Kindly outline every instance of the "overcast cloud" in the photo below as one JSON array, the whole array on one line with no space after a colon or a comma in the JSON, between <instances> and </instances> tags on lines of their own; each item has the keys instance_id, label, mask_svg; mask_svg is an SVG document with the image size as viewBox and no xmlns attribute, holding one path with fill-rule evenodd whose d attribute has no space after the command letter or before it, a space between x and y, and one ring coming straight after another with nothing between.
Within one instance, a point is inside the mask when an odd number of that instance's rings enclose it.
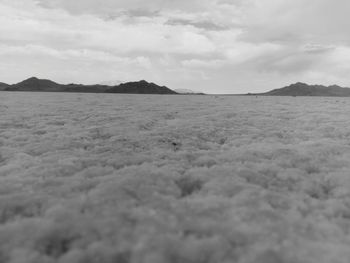
<instances>
[{"instance_id":1,"label":"overcast cloud","mask_svg":"<svg viewBox=\"0 0 350 263\"><path fill-rule=\"evenodd\" d=\"M192 89L210 93L241 93L263 91L281 87L290 83L300 81L323 84L337 84L350 87L350 36L347 32L350 24L347 13L350 9L350 2L346 0L208 0L74 0L0 0L0 81L11 83L17 82L31 76L47 78L63 83L73 82L94 83L117 80L124 81L144 79L168 86L173 89L182 88Z\"/></svg>"}]
</instances>

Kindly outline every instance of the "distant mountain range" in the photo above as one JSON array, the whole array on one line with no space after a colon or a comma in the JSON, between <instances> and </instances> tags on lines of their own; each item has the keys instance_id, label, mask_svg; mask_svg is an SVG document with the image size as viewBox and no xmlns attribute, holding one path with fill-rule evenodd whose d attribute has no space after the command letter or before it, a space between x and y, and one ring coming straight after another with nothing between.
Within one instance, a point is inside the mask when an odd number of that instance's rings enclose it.
<instances>
[{"instance_id":1,"label":"distant mountain range","mask_svg":"<svg viewBox=\"0 0 350 263\"><path fill-rule=\"evenodd\" d=\"M199 92L188 89L175 89L175 92L179 93L177 94L192 95L206 95L202 92Z\"/></svg>"},{"instance_id":2,"label":"distant mountain range","mask_svg":"<svg viewBox=\"0 0 350 263\"><path fill-rule=\"evenodd\" d=\"M108 80L110 81L105 81L97 83L97 84L111 86L115 86L120 84L123 83L122 81L118 80Z\"/></svg>"},{"instance_id":3,"label":"distant mountain range","mask_svg":"<svg viewBox=\"0 0 350 263\"><path fill-rule=\"evenodd\" d=\"M276 96L321 96L344 97L350 97L350 88L346 88L335 85L330 86L316 85L310 85L303 83L299 82L279 89L275 89L265 93L253 94L249 93L248 95L255 95Z\"/></svg>"},{"instance_id":4,"label":"distant mountain range","mask_svg":"<svg viewBox=\"0 0 350 263\"><path fill-rule=\"evenodd\" d=\"M60 84L50 80L33 77L12 85L0 82L0 91L24 91L57 92L67 92L90 93L115 93L138 94L181 94L204 95L204 93L197 92L185 89L172 90L164 86L160 86L156 84L148 82L144 80L133 82L122 83L114 86L98 84L94 85L72 84ZM345 97L350 97L350 88L346 88L335 85L328 86L320 85L310 85L299 82L282 88L273 90L263 93L249 93L246 95L275 96L322 96Z\"/></svg>"},{"instance_id":5,"label":"distant mountain range","mask_svg":"<svg viewBox=\"0 0 350 263\"><path fill-rule=\"evenodd\" d=\"M29 91L52 92L64 92L99 93L118 93L141 94L178 94L178 93L164 86L159 86L153 83L150 83L144 80L136 82L129 82L113 86L103 85L93 85L71 84L66 85L57 83L50 80L40 79L33 77L16 84L11 85L4 83L0 83L0 91Z\"/></svg>"}]
</instances>

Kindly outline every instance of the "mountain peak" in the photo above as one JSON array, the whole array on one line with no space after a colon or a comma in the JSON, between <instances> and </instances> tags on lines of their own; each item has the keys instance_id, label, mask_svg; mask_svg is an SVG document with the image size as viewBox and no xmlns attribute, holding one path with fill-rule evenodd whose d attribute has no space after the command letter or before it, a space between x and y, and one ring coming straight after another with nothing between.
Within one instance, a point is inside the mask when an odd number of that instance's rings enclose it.
<instances>
[{"instance_id":1,"label":"mountain peak","mask_svg":"<svg viewBox=\"0 0 350 263\"><path fill-rule=\"evenodd\" d=\"M39 79L35 77L32 77L16 84L10 86L8 90L21 91L58 91L61 85L54 82L50 80L43 79Z\"/></svg>"},{"instance_id":2,"label":"mountain peak","mask_svg":"<svg viewBox=\"0 0 350 263\"><path fill-rule=\"evenodd\" d=\"M158 85L154 83L150 83L144 80L141 80L137 82L130 82L121 84L118 86L113 87L107 90L107 92L112 93L122 93L141 94L177 94L176 92L164 86L158 86Z\"/></svg>"},{"instance_id":3,"label":"mountain peak","mask_svg":"<svg viewBox=\"0 0 350 263\"><path fill-rule=\"evenodd\" d=\"M329 88L342 88L338 85L334 84L332 85L330 85Z\"/></svg>"},{"instance_id":4,"label":"mountain peak","mask_svg":"<svg viewBox=\"0 0 350 263\"><path fill-rule=\"evenodd\" d=\"M36 77L31 77L27 79L26 79L21 82L18 83L32 83L40 81L41 80Z\"/></svg>"},{"instance_id":5,"label":"mountain peak","mask_svg":"<svg viewBox=\"0 0 350 263\"><path fill-rule=\"evenodd\" d=\"M278 89L272 90L266 93L261 94L263 95L280 96L323 96L350 97L350 89L348 88L343 88L339 86L335 85L330 86L318 85L309 85L301 82L297 82L297 83Z\"/></svg>"},{"instance_id":6,"label":"mountain peak","mask_svg":"<svg viewBox=\"0 0 350 263\"><path fill-rule=\"evenodd\" d=\"M16 85L22 83L53 83L58 84L50 80L44 79L40 79L36 77L31 77L23 81L16 84Z\"/></svg>"},{"instance_id":7,"label":"mountain peak","mask_svg":"<svg viewBox=\"0 0 350 263\"><path fill-rule=\"evenodd\" d=\"M289 86L307 86L309 85L303 82L296 82L296 83Z\"/></svg>"}]
</instances>

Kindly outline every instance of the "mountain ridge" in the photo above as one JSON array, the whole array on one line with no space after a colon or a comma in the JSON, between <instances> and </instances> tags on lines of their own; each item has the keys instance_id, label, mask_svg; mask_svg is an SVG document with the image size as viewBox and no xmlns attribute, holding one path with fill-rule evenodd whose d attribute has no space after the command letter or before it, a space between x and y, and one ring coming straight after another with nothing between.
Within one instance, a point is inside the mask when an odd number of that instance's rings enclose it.
<instances>
[{"instance_id":1,"label":"mountain ridge","mask_svg":"<svg viewBox=\"0 0 350 263\"><path fill-rule=\"evenodd\" d=\"M1 82L0 83L0 91L2 91L6 89L6 88L10 86L11 85Z\"/></svg>"},{"instance_id":2,"label":"mountain ridge","mask_svg":"<svg viewBox=\"0 0 350 263\"><path fill-rule=\"evenodd\" d=\"M176 92L170 89L165 86L158 86L157 84L150 82L150 83L144 80L140 80L142 81L134 82L129 82L120 84L111 88L106 91L108 93L121 93L142 94L148 94L145 92L151 92L151 94L177 94ZM148 87L145 90L144 87Z\"/></svg>"},{"instance_id":3,"label":"mountain ridge","mask_svg":"<svg viewBox=\"0 0 350 263\"><path fill-rule=\"evenodd\" d=\"M248 95L253 95L276 96L321 96L342 97L350 97L350 88L345 87L341 87L337 85L323 86L325 85L310 85L300 82L298 82L282 88L276 89L264 93L252 94Z\"/></svg>"},{"instance_id":4,"label":"mountain ridge","mask_svg":"<svg viewBox=\"0 0 350 263\"><path fill-rule=\"evenodd\" d=\"M205 93L192 90L188 89L175 89L174 91L178 93L178 94L187 95L205 95Z\"/></svg>"},{"instance_id":5,"label":"mountain ridge","mask_svg":"<svg viewBox=\"0 0 350 263\"><path fill-rule=\"evenodd\" d=\"M118 85L112 86L97 84L93 85L75 84L74 83L68 84L60 84L55 82L48 79L41 79L34 77L32 77L15 84L10 85L5 83L0 83L0 91L15 91L58 92L100 93L114 93L137 94L179 94L174 91L170 89L165 86L160 86L154 83L143 80L139 81L122 83Z\"/></svg>"}]
</instances>

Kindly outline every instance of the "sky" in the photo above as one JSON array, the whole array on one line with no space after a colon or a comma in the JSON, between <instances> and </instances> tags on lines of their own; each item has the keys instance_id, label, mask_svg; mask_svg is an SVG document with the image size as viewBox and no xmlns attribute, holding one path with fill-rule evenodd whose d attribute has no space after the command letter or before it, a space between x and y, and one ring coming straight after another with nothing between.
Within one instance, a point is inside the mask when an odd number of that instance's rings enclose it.
<instances>
[{"instance_id":1,"label":"sky","mask_svg":"<svg viewBox=\"0 0 350 263\"><path fill-rule=\"evenodd\" d=\"M144 79L174 89L188 89L214 94L261 92L285 86L299 81L311 84L338 85L350 87L350 41L348 12L350 8L350 1L344 0L164 0L0 0L0 81L12 84L33 76L50 79L60 83L117 83Z\"/></svg>"}]
</instances>

